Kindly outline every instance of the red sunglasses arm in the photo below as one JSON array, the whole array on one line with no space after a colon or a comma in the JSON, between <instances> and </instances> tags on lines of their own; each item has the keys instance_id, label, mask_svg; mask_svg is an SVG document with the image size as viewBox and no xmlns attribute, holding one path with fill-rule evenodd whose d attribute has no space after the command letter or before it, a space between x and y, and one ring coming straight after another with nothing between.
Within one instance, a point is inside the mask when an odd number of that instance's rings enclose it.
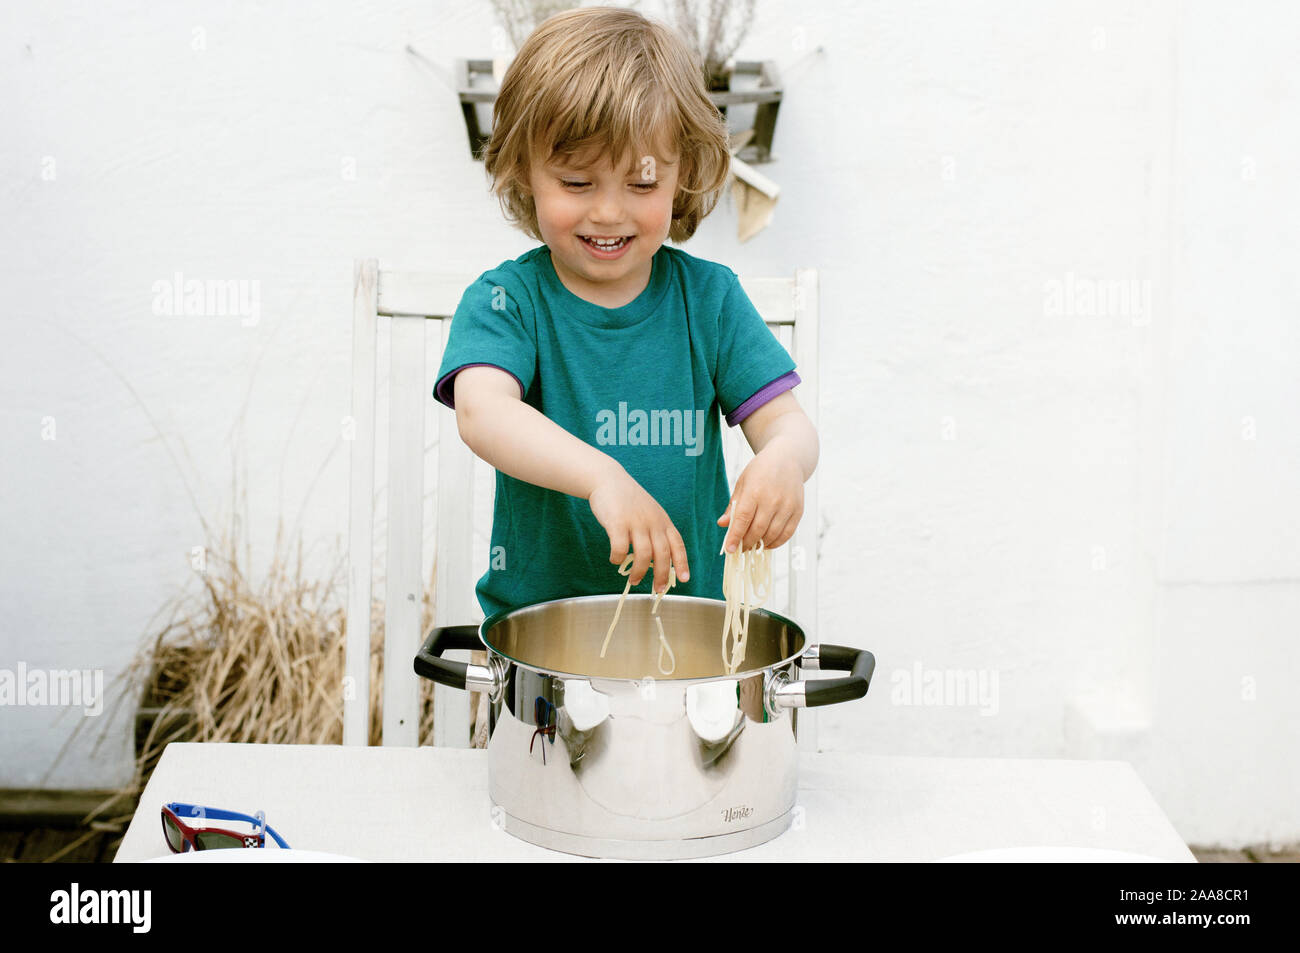
<instances>
[{"instance_id":1,"label":"red sunglasses arm","mask_svg":"<svg viewBox=\"0 0 1300 953\"><path fill-rule=\"evenodd\" d=\"M200 832L207 832L223 834L240 840L243 846L248 846L247 839L256 836L258 837L258 846L263 846L265 842L265 836L260 834L252 834L209 826L191 827L169 810L165 809L181 832L184 840L190 842L192 847L198 848L195 835Z\"/></svg>"}]
</instances>

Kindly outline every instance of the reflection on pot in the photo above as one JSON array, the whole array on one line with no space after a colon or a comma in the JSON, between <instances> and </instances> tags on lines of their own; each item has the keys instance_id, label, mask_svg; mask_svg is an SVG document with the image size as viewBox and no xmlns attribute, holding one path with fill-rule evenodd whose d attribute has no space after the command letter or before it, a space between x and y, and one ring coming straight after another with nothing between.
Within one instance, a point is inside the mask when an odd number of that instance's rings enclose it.
<instances>
[{"instance_id":1,"label":"reflection on pot","mask_svg":"<svg viewBox=\"0 0 1300 953\"><path fill-rule=\"evenodd\" d=\"M762 707L764 674L702 683L642 682L620 679L563 679L516 668L505 693L493 710L494 722L489 744L492 801L511 804L511 816L530 824L560 830L609 830L612 837L645 837L647 821L671 822L671 833L660 830L663 837L706 837L723 834L743 819L747 826L778 818L792 809L796 783L794 712L773 718ZM555 706L547 755L539 754L539 711Z\"/></svg>"}]
</instances>

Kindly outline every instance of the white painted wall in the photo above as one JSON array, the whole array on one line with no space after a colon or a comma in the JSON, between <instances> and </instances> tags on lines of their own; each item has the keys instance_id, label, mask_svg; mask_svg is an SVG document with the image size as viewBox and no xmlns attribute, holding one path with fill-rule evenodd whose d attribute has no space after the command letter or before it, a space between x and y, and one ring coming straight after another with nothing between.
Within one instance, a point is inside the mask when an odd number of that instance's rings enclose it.
<instances>
[{"instance_id":1,"label":"white painted wall","mask_svg":"<svg viewBox=\"0 0 1300 953\"><path fill-rule=\"evenodd\" d=\"M741 247L728 200L685 249L755 275L822 269L822 640L871 647L880 663L870 698L822 715L822 746L909 755L1128 758L1188 841L1226 844L1300 839L1296 672L1300 585L1298 238L1296 7L1260 2L1246 18L1213 3L761 3L741 58L776 58L787 82L769 174L784 188L772 226ZM333 3L64 3L4 11L0 82L8 93L0 163L5 339L0 355L3 458L0 668L95 668L117 677L171 594L199 590L189 553L230 521L235 449L257 572L265 568L278 519L299 530L320 572L344 542L352 258L374 256L386 267L477 273L533 244L504 223L468 150L448 71L454 56L492 56L492 20L487 2ZM49 708L0 709L0 788L113 786L129 775L129 718ZM258 282L260 319L155 315L152 284L174 276ZM921 675L966 669L998 681L989 706L902 704L919 666ZM1131 282L1150 293L1150 309L1095 314L1052 307L1053 283ZM430 440L446 411L429 401Z\"/></svg>"}]
</instances>

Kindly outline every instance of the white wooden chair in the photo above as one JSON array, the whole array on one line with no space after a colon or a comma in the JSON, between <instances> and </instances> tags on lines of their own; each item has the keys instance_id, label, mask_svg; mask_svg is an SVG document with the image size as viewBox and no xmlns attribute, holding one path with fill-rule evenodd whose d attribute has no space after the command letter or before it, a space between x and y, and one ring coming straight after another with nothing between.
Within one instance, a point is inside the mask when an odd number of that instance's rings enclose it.
<instances>
[{"instance_id":1,"label":"white wooden chair","mask_svg":"<svg viewBox=\"0 0 1300 953\"><path fill-rule=\"evenodd\" d=\"M376 259L355 261L349 546L344 745L365 745L369 738L370 608L372 602L377 363L381 317L387 318L391 357L388 393L388 503L382 744L412 746L418 744L419 680L411 666L421 643L423 501L425 406L440 407L436 531L435 625L464 624L483 620L473 588L482 571L472 563L474 456L459 437L452 412L432 400L433 377L426 365L425 330L431 320L439 335L437 370L458 302L474 276L380 270ZM741 278L742 287L795 362L802 382L793 392L815 426L818 421L818 278L815 269L798 269L793 278ZM796 534L778 558L774 596L767 606L790 616L817 641L818 478L816 472L805 486L805 512ZM434 745L470 746L468 693L434 687ZM731 485L752 455L741 431L723 425L724 453ZM815 749L815 712L810 709L800 715L800 746Z\"/></svg>"}]
</instances>

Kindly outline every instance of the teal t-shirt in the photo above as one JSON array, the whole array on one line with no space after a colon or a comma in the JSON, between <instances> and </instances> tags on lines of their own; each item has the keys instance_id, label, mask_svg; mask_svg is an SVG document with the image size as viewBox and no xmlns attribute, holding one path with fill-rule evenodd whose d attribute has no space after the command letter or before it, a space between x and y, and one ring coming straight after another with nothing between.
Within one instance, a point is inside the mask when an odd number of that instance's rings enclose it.
<instances>
[{"instance_id":1,"label":"teal t-shirt","mask_svg":"<svg viewBox=\"0 0 1300 953\"><path fill-rule=\"evenodd\" d=\"M605 308L577 296L561 283L545 244L482 274L464 293L454 315L434 391L435 399L454 409L453 375L467 366L493 365L513 375L525 401L570 433L611 456L663 507L686 543L690 581L677 583L670 593L722 598L723 557L719 554L727 529L716 524L731 499L721 446L721 413L732 427L767 400L799 383L793 360L766 325L730 268L664 245L653 255L651 280L637 298L621 308ZM527 483L498 471L488 567L475 589L485 615L541 601L587 595L620 593L627 582L609 560L610 540L586 500ZM633 591L650 593L653 585L653 569Z\"/></svg>"}]
</instances>

